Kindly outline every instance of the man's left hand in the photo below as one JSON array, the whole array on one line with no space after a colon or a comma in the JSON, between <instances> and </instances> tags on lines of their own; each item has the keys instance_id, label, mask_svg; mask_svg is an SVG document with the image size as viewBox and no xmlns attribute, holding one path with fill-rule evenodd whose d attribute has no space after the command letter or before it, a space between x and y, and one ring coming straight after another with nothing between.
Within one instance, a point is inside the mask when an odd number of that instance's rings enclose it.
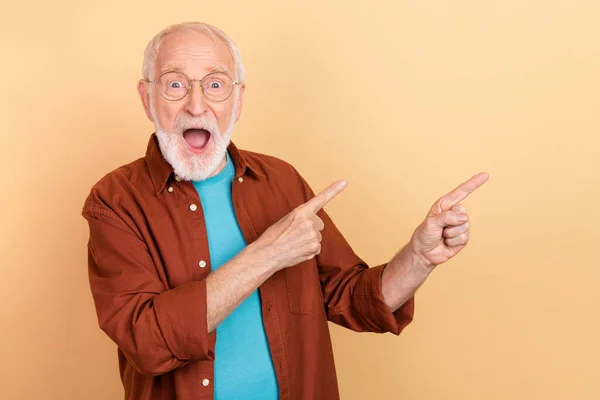
<instances>
[{"instance_id":1,"label":"man's left hand","mask_svg":"<svg viewBox=\"0 0 600 400\"><path fill-rule=\"evenodd\" d=\"M408 247L413 254L427 267L434 267L447 261L459 253L467 244L470 238L470 222L466 209L460 202L488 180L488 174L481 173L474 176L435 202L425 219L414 232Z\"/></svg>"}]
</instances>

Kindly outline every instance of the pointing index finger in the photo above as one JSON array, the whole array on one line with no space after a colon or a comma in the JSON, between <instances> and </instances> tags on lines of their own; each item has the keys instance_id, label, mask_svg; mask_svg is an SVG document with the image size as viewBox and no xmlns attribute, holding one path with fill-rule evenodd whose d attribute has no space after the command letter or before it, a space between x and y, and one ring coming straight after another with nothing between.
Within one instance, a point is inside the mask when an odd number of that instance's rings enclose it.
<instances>
[{"instance_id":1,"label":"pointing index finger","mask_svg":"<svg viewBox=\"0 0 600 400\"><path fill-rule=\"evenodd\" d=\"M489 176L487 173L481 173L472 177L472 178L458 186L458 187L438 200L437 204L442 211L446 211L450 209L457 204L463 200L474 191L488 180Z\"/></svg>"},{"instance_id":2,"label":"pointing index finger","mask_svg":"<svg viewBox=\"0 0 600 400\"><path fill-rule=\"evenodd\" d=\"M346 181L340 180L335 182L325 189L316 195L311 199L305 203L303 208L312 213L316 213L320 210L330 201L340 193L346 186Z\"/></svg>"}]
</instances>

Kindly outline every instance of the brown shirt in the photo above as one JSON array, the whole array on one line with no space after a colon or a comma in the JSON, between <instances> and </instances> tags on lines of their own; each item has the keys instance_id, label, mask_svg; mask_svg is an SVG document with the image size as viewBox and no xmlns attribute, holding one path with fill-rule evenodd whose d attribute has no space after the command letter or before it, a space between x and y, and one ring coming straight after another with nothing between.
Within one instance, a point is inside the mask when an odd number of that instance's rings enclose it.
<instances>
[{"instance_id":1,"label":"brown shirt","mask_svg":"<svg viewBox=\"0 0 600 400\"><path fill-rule=\"evenodd\" d=\"M126 400L178 399L212 399L216 332L207 333L206 277L211 271L208 243L203 212L197 192L191 183L179 180L161 154L154 135L150 139L145 157L111 172L95 185L85 203L83 213L89 224L89 278L100 327L117 344L120 369ZM381 288L381 276L384 266L369 268L354 252L324 211L319 211L325 225L322 234L322 251L317 257L274 274L259 288L263 320L278 382L281 399L335 399L339 397L328 321L359 331L399 333L413 319L413 298L393 315L384 303ZM276 158L238 149L231 143L229 152L235 167L235 177L232 183L232 198L239 225L247 243L255 241L267 228L314 195L306 182L292 166Z\"/></svg>"}]
</instances>

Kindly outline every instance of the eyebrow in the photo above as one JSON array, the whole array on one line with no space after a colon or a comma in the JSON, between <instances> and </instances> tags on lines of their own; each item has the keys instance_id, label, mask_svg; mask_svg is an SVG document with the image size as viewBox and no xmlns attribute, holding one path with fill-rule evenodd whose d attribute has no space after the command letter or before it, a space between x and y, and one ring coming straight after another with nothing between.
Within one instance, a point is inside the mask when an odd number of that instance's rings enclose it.
<instances>
[{"instance_id":1,"label":"eyebrow","mask_svg":"<svg viewBox=\"0 0 600 400\"><path fill-rule=\"evenodd\" d=\"M178 63L168 63L161 69L160 74L163 74L167 72L179 72L185 74L184 69L184 64ZM227 73L225 74L231 75L227 67L222 65L218 65L204 71L208 74L218 72Z\"/></svg>"},{"instance_id":2,"label":"eyebrow","mask_svg":"<svg viewBox=\"0 0 600 400\"><path fill-rule=\"evenodd\" d=\"M208 71L208 73L221 72L228 74L229 74L229 70L224 66L220 65L221 66L216 66L212 68Z\"/></svg>"},{"instance_id":3,"label":"eyebrow","mask_svg":"<svg viewBox=\"0 0 600 400\"><path fill-rule=\"evenodd\" d=\"M170 63L172 64L167 64L161 68L160 73L161 74L168 72L173 72L171 71L179 72L183 72L183 64L177 63Z\"/></svg>"}]
</instances>

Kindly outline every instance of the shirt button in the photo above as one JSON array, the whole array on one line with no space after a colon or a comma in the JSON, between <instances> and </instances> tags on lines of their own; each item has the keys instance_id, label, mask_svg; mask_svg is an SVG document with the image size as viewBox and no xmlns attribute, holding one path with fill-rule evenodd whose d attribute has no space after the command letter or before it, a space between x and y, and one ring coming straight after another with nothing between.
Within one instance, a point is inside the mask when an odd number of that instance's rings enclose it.
<instances>
[{"instance_id":1,"label":"shirt button","mask_svg":"<svg viewBox=\"0 0 600 400\"><path fill-rule=\"evenodd\" d=\"M179 182L180 182L182 178L178 176L175 176L175 180Z\"/></svg>"},{"instance_id":2,"label":"shirt button","mask_svg":"<svg viewBox=\"0 0 600 400\"><path fill-rule=\"evenodd\" d=\"M206 261L202 260L199 263L199 267L202 268L206 267L207 264Z\"/></svg>"},{"instance_id":3,"label":"shirt button","mask_svg":"<svg viewBox=\"0 0 600 400\"><path fill-rule=\"evenodd\" d=\"M210 382L209 379L205 378L202 381L202 385L206 387L207 386L208 386Z\"/></svg>"},{"instance_id":4,"label":"shirt button","mask_svg":"<svg viewBox=\"0 0 600 400\"><path fill-rule=\"evenodd\" d=\"M197 205L195 204L191 204L189 207L191 211L196 211L197 209Z\"/></svg>"},{"instance_id":5,"label":"shirt button","mask_svg":"<svg viewBox=\"0 0 600 400\"><path fill-rule=\"evenodd\" d=\"M243 178L241 177L239 177L238 180L238 182L242 183L243 182Z\"/></svg>"},{"instance_id":6,"label":"shirt button","mask_svg":"<svg viewBox=\"0 0 600 400\"><path fill-rule=\"evenodd\" d=\"M169 193L172 193L174 189L172 188L174 187L169 186L171 187L167 187L169 188L167 189Z\"/></svg>"}]
</instances>

